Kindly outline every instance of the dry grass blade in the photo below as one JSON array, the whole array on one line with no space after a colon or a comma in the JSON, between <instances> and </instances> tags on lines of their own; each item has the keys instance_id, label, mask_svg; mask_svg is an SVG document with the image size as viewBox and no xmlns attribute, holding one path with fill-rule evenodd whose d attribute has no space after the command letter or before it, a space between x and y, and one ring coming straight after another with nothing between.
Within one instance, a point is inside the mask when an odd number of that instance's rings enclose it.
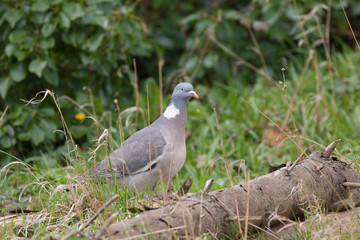
<instances>
[{"instance_id":1,"label":"dry grass blade","mask_svg":"<svg viewBox=\"0 0 360 240\"><path fill-rule=\"evenodd\" d=\"M92 216L84 225L80 226L79 231L83 230L84 229L90 225L106 208L116 200L119 198L119 195L115 195L98 210L95 215Z\"/></svg>"},{"instance_id":2,"label":"dry grass blade","mask_svg":"<svg viewBox=\"0 0 360 240\"><path fill-rule=\"evenodd\" d=\"M0 118L0 127L2 125L3 119L8 109L8 106L6 106L6 107Z\"/></svg>"},{"instance_id":3,"label":"dry grass blade","mask_svg":"<svg viewBox=\"0 0 360 240\"><path fill-rule=\"evenodd\" d=\"M306 148L297 159L290 167L287 171L286 170L287 174L291 174L290 173L295 167L298 163L303 157L305 155L309 148Z\"/></svg>"},{"instance_id":4,"label":"dry grass blade","mask_svg":"<svg viewBox=\"0 0 360 240\"><path fill-rule=\"evenodd\" d=\"M236 211L236 215L238 219L240 218L238 206L236 195L234 190L233 189L234 184L233 183L231 174L230 170L230 166L227 158L223 143L223 137L222 133L218 119L216 110L214 107L215 118L218 129L220 134L221 146L222 151L224 156L226 169L227 171L228 177L230 181L232 189L232 191L235 203ZM237 221L239 230L241 235L241 237L243 237L243 233L241 228L241 224L239 220Z\"/></svg>"},{"instance_id":5,"label":"dry grass blade","mask_svg":"<svg viewBox=\"0 0 360 240\"><path fill-rule=\"evenodd\" d=\"M342 0L340 0L341 6L344 13L344 15L348 24L349 27L351 31L353 37L356 43L358 49L360 52L360 47L355 35L354 31L353 30L347 15L343 5Z\"/></svg>"},{"instance_id":6,"label":"dry grass blade","mask_svg":"<svg viewBox=\"0 0 360 240\"><path fill-rule=\"evenodd\" d=\"M119 213L115 213L113 214L108 218L104 224L100 229L95 236L95 240L97 240L101 239L101 236L103 236L107 230L110 224L118 217Z\"/></svg>"}]
</instances>

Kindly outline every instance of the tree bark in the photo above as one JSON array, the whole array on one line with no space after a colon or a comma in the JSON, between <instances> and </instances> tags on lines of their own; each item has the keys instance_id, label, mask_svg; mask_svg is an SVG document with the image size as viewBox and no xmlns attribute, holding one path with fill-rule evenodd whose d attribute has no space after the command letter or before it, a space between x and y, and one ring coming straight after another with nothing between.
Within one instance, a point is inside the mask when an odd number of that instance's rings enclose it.
<instances>
[{"instance_id":1,"label":"tree bark","mask_svg":"<svg viewBox=\"0 0 360 240\"><path fill-rule=\"evenodd\" d=\"M338 160L334 157L330 157L329 151L325 152L325 157L321 151L315 151L304 160L290 168L284 167L276 171L249 181L243 181L235 186L207 193L188 194L177 201L155 210L145 212L131 219L127 219L110 225L108 233L112 239L135 238L147 238L152 236L156 239L168 239L175 236L181 239L197 237L204 233L208 233L215 237L227 236L231 237L240 236L247 230L251 231L257 228L272 226L285 219L291 219L304 216L304 209L309 209L321 207L329 211L337 211L349 208L349 204L356 205L360 204L360 190L343 187L342 182L360 182L360 174L347 164Z\"/></svg>"}]
</instances>

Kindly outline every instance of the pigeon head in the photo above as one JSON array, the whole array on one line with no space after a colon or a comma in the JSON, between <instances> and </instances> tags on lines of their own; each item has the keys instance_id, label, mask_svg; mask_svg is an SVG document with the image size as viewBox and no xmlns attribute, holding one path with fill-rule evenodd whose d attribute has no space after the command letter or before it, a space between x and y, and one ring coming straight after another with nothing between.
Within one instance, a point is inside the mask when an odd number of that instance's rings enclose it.
<instances>
[{"instance_id":1,"label":"pigeon head","mask_svg":"<svg viewBox=\"0 0 360 240\"><path fill-rule=\"evenodd\" d=\"M187 102L193 97L196 98L198 98L198 96L193 89L193 86L189 83L179 83L175 88L172 94L172 96L170 104L173 103L175 107L179 108L180 109L186 107Z\"/></svg>"},{"instance_id":2,"label":"pigeon head","mask_svg":"<svg viewBox=\"0 0 360 240\"><path fill-rule=\"evenodd\" d=\"M164 117L168 119L175 118L180 113L180 109L186 109L187 102L193 97L198 99L198 96L194 90L193 91L193 86L189 83L179 83L175 88L172 94L172 95L169 106L167 108L164 113Z\"/></svg>"}]
</instances>

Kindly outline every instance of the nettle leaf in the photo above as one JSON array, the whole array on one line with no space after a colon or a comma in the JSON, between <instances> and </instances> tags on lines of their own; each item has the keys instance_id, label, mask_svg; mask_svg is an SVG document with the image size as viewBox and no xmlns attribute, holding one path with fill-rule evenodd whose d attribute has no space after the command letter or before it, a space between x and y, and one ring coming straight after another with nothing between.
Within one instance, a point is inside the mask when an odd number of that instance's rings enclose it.
<instances>
[{"instance_id":1,"label":"nettle leaf","mask_svg":"<svg viewBox=\"0 0 360 240\"><path fill-rule=\"evenodd\" d=\"M98 33L91 37L87 40L85 42L85 46L92 52L96 51L100 45L105 34L103 33Z\"/></svg>"},{"instance_id":2,"label":"nettle leaf","mask_svg":"<svg viewBox=\"0 0 360 240\"><path fill-rule=\"evenodd\" d=\"M35 1L31 7L31 9L32 11L43 12L47 11L50 7L51 3L51 1L47 0L38 0L36 1Z\"/></svg>"},{"instance_id":3,"label":"nettle leaf","mask_svg":"<svg viewBox=\"0 0 360 240\"><path fill-rule=\"evenodd\" d=\"M20 43L24 41L26 37L26 32L23 30L16 30L12 32L9 35L9 41L12 43Z\"/></svg>"},{"instance_id":4,"label":"nettle leaf","mask_svg":"<svg viewBox=\"0 0 360 240\"><path fill-rule=\"evenodd\" d=\"M41 30L42 35L46 38L52 34L56 29L56 25L54 24L50 24L52 23L48 24L43 25L43 26Z\"/></svg>"},{"instance_id":5,"label":"nettle leaf","mask_svg":"<svg viewBox=\"0 0 360 240\"><path fill-rule=\"evenodd\" d=\"M72 3L72 2L64 5L63 10L72 21L83 16L84 16L85 12L84 8L81 4L77 3Z\"/></svg>"},{"instance_id":6,"label":"nettle leaf","mask_svg":"<svg viewBox=\"0 0 360 240\"><path fill-rule=\"evenodd\" d=\"M14 9L8 9L5 13L5 18L9 24L10 24L11 28L15 28L14 27L19 20L20 20L22 16L22 12L20 10Z\"/></svg>"},{"instance_id":7,"label":"nettle leaf","mask_svg":"<svg viewBox=\"0 0 360 240\"><path fill-rule=\"evenodd\" d=\"M23 62L18 62L11 67L10 72L11 79L15 81L16 82L20 82L26 78L26 76L27 72L25 66Z\"/></svg>"},{"instance_id":8,"label":"nettle leaf","mask_svg":"<svg viewBox=\"0 0 360 240\"><path fill-rule=\"evenodd\" d=\"M47 62L43 60L35 59L33 59L30 64L29 67L29 71L35 74L40 78L41 78L43 71L47 64Z\"/></svg>"},{"instance_id":9,"label":"nettle leaf","mask_svg":"<svg viewBox=\"0 0 360 240\"><path fill-rule=\"evenodd\" d=\"M4 99L5 99L9 88L11 87L12 83L11 78L7 77L5 78L0 78L0 96Z\"/></svg>"}]
</instances>

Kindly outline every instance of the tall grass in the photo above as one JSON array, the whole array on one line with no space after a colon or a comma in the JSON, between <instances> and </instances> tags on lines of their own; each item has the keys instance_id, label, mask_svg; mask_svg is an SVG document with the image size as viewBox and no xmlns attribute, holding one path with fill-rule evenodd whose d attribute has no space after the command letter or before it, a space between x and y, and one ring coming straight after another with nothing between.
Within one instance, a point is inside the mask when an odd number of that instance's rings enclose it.
<instances>
[{"instance_id":1,"label":"tall grass","mask_svg":"<svg viewBox=\"0 0 360 240\"><path fill-rule=\"evenodd\" d=\"M280 70L285 66L279 66L279 72L272 77L261 67L255 67L227 48L213 36L209 36L210 42L234 58L235 64L241 64L257 72L258 76L253 86L244 86L238 82L231 80L226 84L214 80L210 86L194 85L200 97L200 101L191 101L188 106L187 143L187 159L183 168L175 179L175 186L180 186L189 176L194 181L191 191L196 192L202 189L206 181L211 178L215 179L212 190L234 185L243 180L265 174L269 165L275 165L292 161L307 147L313 145L317 148L321 148L336 139L343 139L336 153L341 160L352 160L359 170L358 154L360 143L360 125L359 86L358 82L360 55L342 44L343 53L334 52L329 41L329 22L324 26L318 23L316 31L309 33L306 28L306 22L317 14L299 17L299 25L303 33L298 41L304 43L303 48L308 52L305 61L299 61L296 56L288 60L289 64L284 72ZM88 104L81 104L65 96L59 98L51 91L43 92L58 108L64 126L61 132L67 139L67 148L63 157L67 163L67 167L60 166L51 154L45 153L31 166L19 159L1 170L0 187L2 191L0 196L5 209L12 205L4 199L25 203L29 209L34 209L40 212L17 216L2 222L0 236L9 239L14 237L13 229L14 225L21 225L22 230L26 236L36 238L59 237L72 230L78 229L113 196L117 194L121 196L82 232L87 233L96 232L98 226L102 226L112 213L119 212L118 221L138 214L135 209L142 209L146 206L153 207L157 205L151 201L152 192L132 192L117 185L100 184L94 181L64 190L61 184L72 183L74 177L85 171L110 152L133 132L149 123L146 119L154 120L162 110L162 98L154 80L147 82L149 95L139 92L137 76L132 80L134 88L134 106L121 110L121 104L115 99L116 111L97 116L90 88L87 92ZM61 112L60 101L67 101L82 110L88 117L83 121L93 121L88 130L93 132L95 137L91 149L82 149L73 137ZM310 42L307 34L315 34L321 44ZM255 46L261 51L254 35L252 35ZM162 85L161 73L163 65L159 62L159 72ZM266 64L264 56L260 53L261 63ZM320 207L308 215L317 215ZM100 136L108 128L108 136ZM169 101L169 96L165 96L164 104ZM240 232L246 239L248 234ZM157 189L164 190L163 184ZM299 240L308 236L298 236Z\"/></svg>"}]
</instances>

